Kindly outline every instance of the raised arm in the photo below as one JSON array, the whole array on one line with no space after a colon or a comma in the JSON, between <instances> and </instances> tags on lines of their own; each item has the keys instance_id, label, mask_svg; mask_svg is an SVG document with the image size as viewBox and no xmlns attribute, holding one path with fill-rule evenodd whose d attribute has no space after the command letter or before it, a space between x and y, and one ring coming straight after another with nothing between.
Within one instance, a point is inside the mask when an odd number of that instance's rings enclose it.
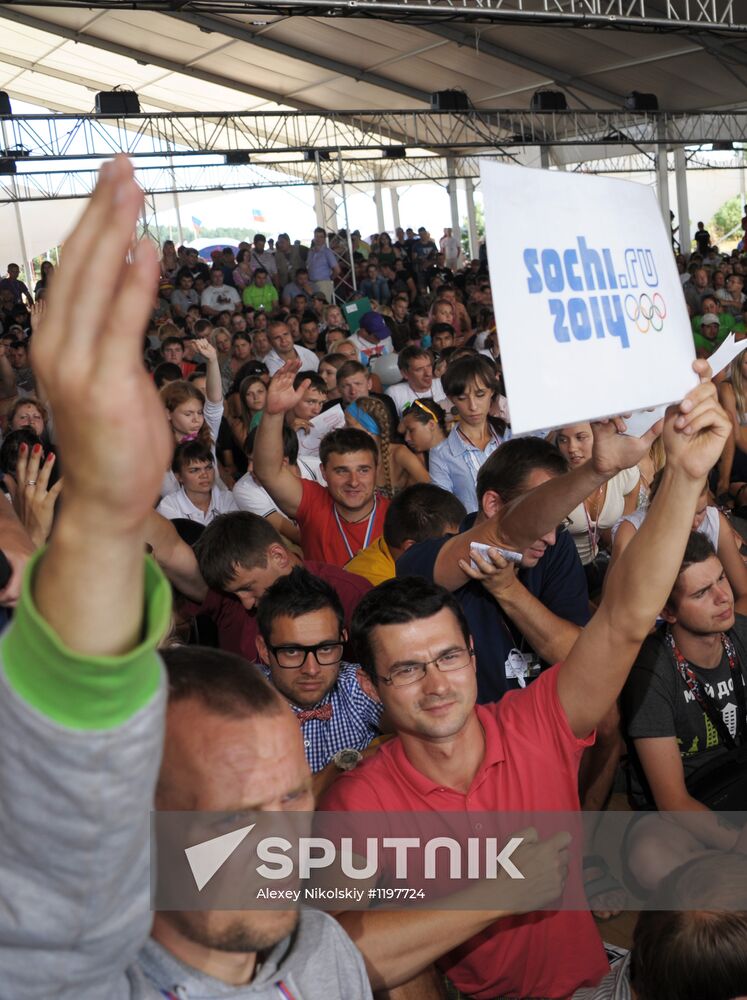
<instances>
[{"instance_id":1,"label":"raised arm","mask_svg":"<svg viewBox=\"0 0 747 1000\"><path fill-rule=\"evenodd\" d=\"M56 276L49 307L32 347L33 362L46 387L54 412L60 451L65 457L66 502L35 580L34 592L39 612L63 642L80 653L112 657L134 649L142 636L144 589L143 553L145 520L155 498L172 450L163 409L140 360L140 338L151 308L147 295L154 289L159 272L155 252L147 241L138 245L131 267L125 265L142 196L126 159L120 158L102 168L100 184L82 219L65 246L66 261ZM80 312L80 288L91 279L95 293ZM94 282L90 261L101 261ZM67 364L58 364L64 352Z\"/></svg>"},{"instance_id":2,"label":"raised arm","mask_svg":"<svg viewBox=\"0 0 747 1000\"><path fill-rule=\"evenodd\" d=\"M167 626L170 609L169 587L156 565L144 558L144 525L171 453L170 434L157 393L142 364L142 338L159 276L155 251L147 241L134 248L133 238L143 201L128 161L121 156L102 168L99 184L72 236L66 241L44 320L34 338L32 360L54 408L59 445L66 472L65 501L45 552L31 566L12 626L3 636L0 678L0 757L3 761L3 782L15 805L0 815L2 906L0 910L0 955L4 993L9 996L106 996L127 998L135 988L125 973L150 933L148 823L162 743L165 688L156 647Z\"/></svg>"},{"instance_id":3,"label":"raised arm","mask_svg":"<svg viewBox=\"0 0 747 1000\"><path fill-rule=\"evenodd\" d=\"M664 423L663 438L667 459L660 486L644 522L609 574L602 604L573 647L558 676L558 693L575 735L586 736L612 707L624 684L640 646L670 594L685 549L697 503L709 471L717 461L730 431L729 418L719 404L707 362L697 361L693 364L702 381L678 407L669 407Z\"/></svg>"},{"instance_id":4,"label":"raised arm","mask_svg":"<svg viewBox=\"0 0 747 1000\"><path fill-rule=\"evenodd\" d=\"M306 379L294 391L293 386L294 377L301 364L300 360L294 359L283 365L271 380L262 419L258 425L253 454L253 474L287 516L294 519L303 497L302 480L292 472L287 464L283 464L283 425L285 414L302 400L309 383Z\"/></svg>"},{"instance_id":5,"label":"raised arm","mask_svg":"<svg viewBox=\"0 0 747 1000\"><path fill-rule=\"evenodd\" d=\"M205 338L194 341L197 351L207 360L206 396L207 400L214 403L223 403L222 377L216 348Z\"/></svg>"},{"instance_id":6,"label":"raised arm","mask_svg":"<svg viewBox=\"0 0 747 1000\"><path fill-rule=\"evenodd\" d=\"M468 577L459 561L470 562L469 545L475 542L521 551L555 530L568 514L596 489L623 469L635 466L646 454L661 431L661 423L656 423L641 439L624 435L625 424L621 418L593 424L594 442L592 458L583 465L561 476L556 476L498 511L495 515L469 531L454 536L442 547L437 560L434 574L436 582L452 590L464 584Z\"/></svg>"}]
</instances>

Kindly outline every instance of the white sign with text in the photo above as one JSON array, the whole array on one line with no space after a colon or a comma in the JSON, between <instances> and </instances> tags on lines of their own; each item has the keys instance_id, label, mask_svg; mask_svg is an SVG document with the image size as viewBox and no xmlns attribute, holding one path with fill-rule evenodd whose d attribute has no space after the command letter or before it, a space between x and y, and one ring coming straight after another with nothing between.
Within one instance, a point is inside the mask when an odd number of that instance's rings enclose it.
<instances>
[{"instance_id":1,"label":"white sign with text","mask_svg":"<svg viewBox=\"0 0 747 1000\"><path fill-rule=\"evenodd\" d=\"M691 368L695 355L692 333L669 238L654 193L643 185L604 178L484 162L481 171L491 283L503 371L514 434L606 417L679 401L698 381Z\"/></svg>"}]
</instances>

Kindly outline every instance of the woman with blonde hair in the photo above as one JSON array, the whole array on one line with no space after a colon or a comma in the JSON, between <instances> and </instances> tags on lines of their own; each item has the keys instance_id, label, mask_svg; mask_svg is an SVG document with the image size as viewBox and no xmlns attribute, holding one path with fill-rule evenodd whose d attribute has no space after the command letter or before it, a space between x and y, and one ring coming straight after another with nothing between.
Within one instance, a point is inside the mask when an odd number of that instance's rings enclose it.
<instances>
[{"instance_id":1,"label":"woman with blonde hair","mask_svg":"<svg viewBox=\"0 0 747 1000\"><path fill-rule=\"evenodd\" d=\"M377 490L381 495L390 498L408 486L420 482L429 482L430 478L424 466L406 446L393 443L390 416L384 403L373 397L364 397L356 400L345 409L345 418L348 425L364 430L372 436L378 445L380 456L377 473Z\"/></svg>"},{"instance_id":2,"label":"woman with blonde hair","mask_svg":"<svg viewBox=\"0 0 747 1000\"><path fill-rule=\"evenodd\" d=\"M730 495L736 507L744 506L747 500L747 421L747 350L743 350L731 363L729 378L718 385L719 401L732 419L732 430L718 466L718 477L717 496Z\"/></svg>"}]
</instances>

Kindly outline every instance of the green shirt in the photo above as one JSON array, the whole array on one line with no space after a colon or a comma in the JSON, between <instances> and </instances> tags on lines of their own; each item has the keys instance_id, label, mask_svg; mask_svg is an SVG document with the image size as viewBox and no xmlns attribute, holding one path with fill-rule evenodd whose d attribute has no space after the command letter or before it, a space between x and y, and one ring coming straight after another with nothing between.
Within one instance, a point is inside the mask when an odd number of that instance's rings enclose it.
<instances>
[{"instance_id":1,"label":"green shirt","mask_svg":"<svg viewBox=\"0 0 747 1000\"><path fill-rule=\"evenodd\" d=\"M706 338L700 333L694 333L694 340L696 351L702 349L708 352L709 355L715 351L728 336L728 332L722 332L720 331L715 341L710 340Z\"/></svg>"},{"instance_id":2,"label":"green shirt","mask_svg":"<svg viewBox=\"0 0 747 1000\"><path fill-rule=\"evenodd\" d=\"M246 286L243 292L242 299L244 305L252 307L255 311L261 308L268 312L272 310L278 301L278 293L274 285L270 281L261 288L253 284Z\"/></svg>"},{"instance_id":3,"label":"green shirt","mask_svg":"<svg viewBox=\"0 0 747 1000\"><path fill-rule=\"evenodd\" d=\"M732 314L722 313L718 315L719 323L719 334L717 343L720 344L732 330L735 326L736 321ZM701 335L701 326L702 316L693 317L691 322L693 334Z\"/></svg>"}]
</instances>

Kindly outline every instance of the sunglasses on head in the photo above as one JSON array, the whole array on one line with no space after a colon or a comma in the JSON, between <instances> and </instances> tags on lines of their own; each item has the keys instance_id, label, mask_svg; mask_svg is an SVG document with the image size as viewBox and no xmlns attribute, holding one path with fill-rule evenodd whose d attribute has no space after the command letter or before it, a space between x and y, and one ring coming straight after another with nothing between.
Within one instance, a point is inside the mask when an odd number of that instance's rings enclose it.
<instances>
[{"instance_id":1,"label":"sunglasses on head","mask_svg":"<svg viewBox=\"0 0 747 1000\"><path fill-rule=\"evenodd\" d=\"M426 413L429 419L437 423L437 418L429 408L419 400L417 399L411 402L407 402L403 407L402 410L403 417L409 410L417 406L421 410Z\"/></svg>"}]
</instances>

